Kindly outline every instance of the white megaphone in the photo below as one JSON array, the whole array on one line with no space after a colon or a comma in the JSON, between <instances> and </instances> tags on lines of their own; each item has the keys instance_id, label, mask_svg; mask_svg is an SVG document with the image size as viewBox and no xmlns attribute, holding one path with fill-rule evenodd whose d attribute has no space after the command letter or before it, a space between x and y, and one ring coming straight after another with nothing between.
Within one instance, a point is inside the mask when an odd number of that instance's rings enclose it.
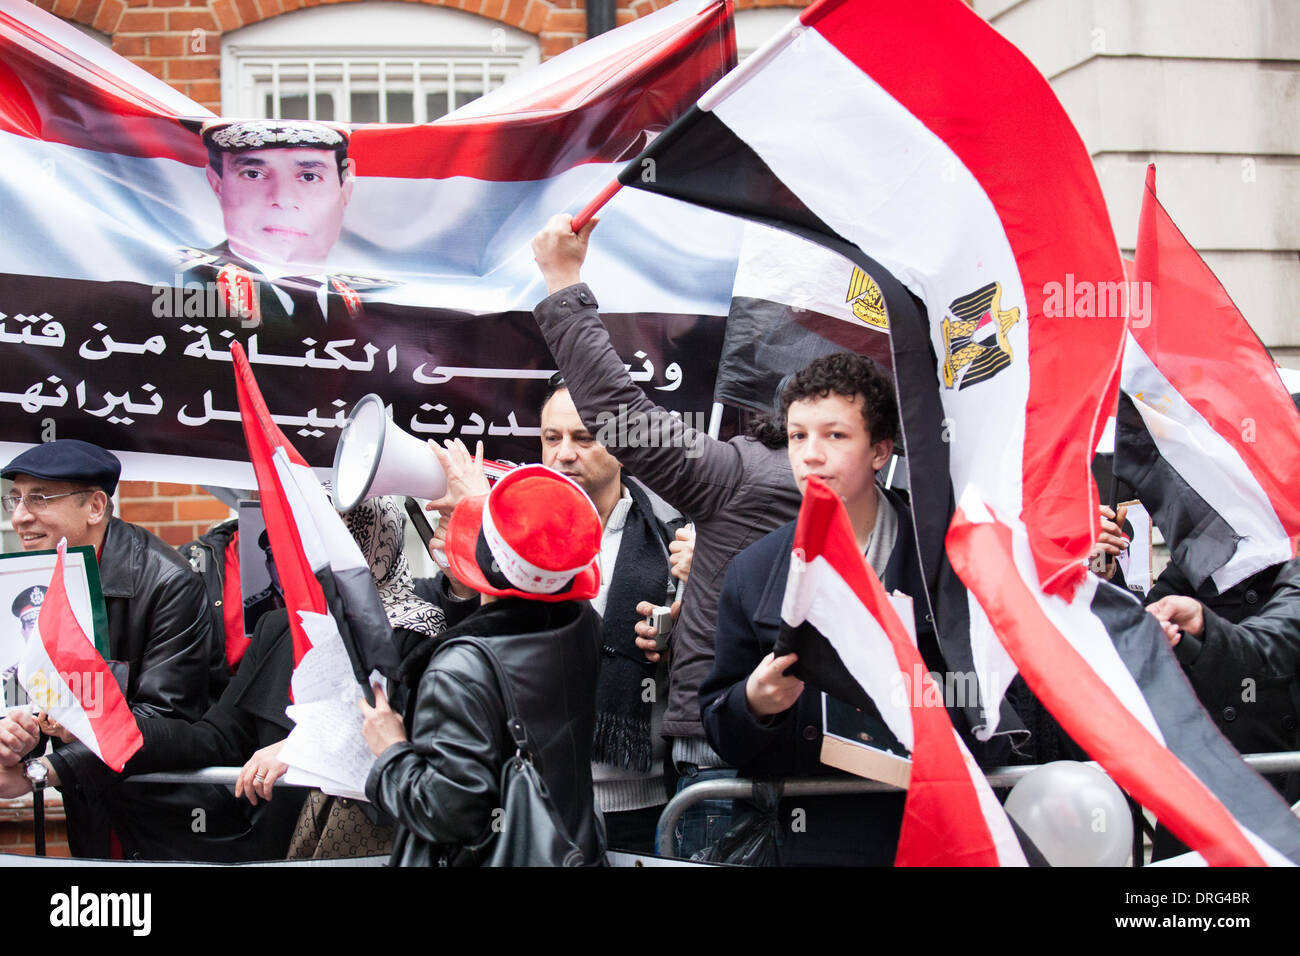
<instances>
[{"instance_id":1,"label":"white megaphone","mask_svg":"<svg viewBox=\"0 0 1300 956\"><path fill-rule=\"evenodd\" d=\"M366 498L398 493L431 501L443 497L447 489L446 476L437 458L427 443L402 430L387 415L383 401L374 393L363 397L354 408L341 433L333 465L333 482L335 506L340 513L350 511Z\"/></svg>"}]
</instances>

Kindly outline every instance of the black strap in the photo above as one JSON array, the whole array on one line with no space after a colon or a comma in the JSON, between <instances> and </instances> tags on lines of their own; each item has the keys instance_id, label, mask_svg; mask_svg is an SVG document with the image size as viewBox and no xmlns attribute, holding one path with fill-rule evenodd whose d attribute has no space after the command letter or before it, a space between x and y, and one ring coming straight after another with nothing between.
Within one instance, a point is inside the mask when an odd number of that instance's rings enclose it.
<instances>
[{"instance_id":1,"label":"black strap","mask_svg":"<svg viewBox=\"0 0 1300 956\"><path fill-rule=\"evenodd\" d=\"M450 646L461 644L474 647L485 657L495 677L507 713L506 728L517 749L525 759L532 759L527 732L504 668L495 652L488 643L476 637L462 636L446 641L439 649L440 654Z\"/></svg>"},{"instance_id":2,"label":"black strap","mask_svg":"<svg viewBox=\"0 0 1300 956\"><path fill-rule=\"evenodd\" d=\"M34 855L40 857L46 856L46 844L44 794L44 788L33 790L34 851Z\"/></svg>"}]
</instances>

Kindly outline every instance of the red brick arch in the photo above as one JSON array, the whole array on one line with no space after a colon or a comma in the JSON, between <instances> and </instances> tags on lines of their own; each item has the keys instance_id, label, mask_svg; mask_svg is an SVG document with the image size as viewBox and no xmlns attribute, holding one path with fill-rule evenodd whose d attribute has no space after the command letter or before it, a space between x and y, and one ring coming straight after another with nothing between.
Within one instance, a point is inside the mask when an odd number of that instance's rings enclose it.
<instances>
[{"instance_id":1,"label":"red brick arch","mask_svg":"<svg viewBox=\"0 0 1300 956\"><path fill-rule=\"evenodd\" d=\"M362 0L33 0L37 5L63 18L83 24L110 35L119 33L146 34L201 29L224 32L304 8L342 2L366 2ZM545 31L552 13L577 10L585 30L585 20L579 0L410 0L433 6L443 6L486 17L537 35ZM664 5L653 0L637 0L637 6L647 6L640 14ZM556 26L565 27L571 19L562 18Z\"/></svg>"}]
</instances>

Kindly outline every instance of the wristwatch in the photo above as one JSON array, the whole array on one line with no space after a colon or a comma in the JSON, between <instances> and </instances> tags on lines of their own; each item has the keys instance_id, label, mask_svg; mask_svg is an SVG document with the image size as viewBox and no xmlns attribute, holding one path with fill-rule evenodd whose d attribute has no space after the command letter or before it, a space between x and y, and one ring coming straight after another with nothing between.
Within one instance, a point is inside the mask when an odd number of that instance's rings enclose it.
<instances>
[{"instance_id":1,"label":"wristwatch","mask_svg":"<svg viewBox=\"0 0 1300 956\"><path fill-rule=\"evenodd\" d=\"M24 767L24 775L31 785L34 792L43 791L47 785L48 769L40 759L34 759L26 763Z\"/></svg>"}]
</instances>

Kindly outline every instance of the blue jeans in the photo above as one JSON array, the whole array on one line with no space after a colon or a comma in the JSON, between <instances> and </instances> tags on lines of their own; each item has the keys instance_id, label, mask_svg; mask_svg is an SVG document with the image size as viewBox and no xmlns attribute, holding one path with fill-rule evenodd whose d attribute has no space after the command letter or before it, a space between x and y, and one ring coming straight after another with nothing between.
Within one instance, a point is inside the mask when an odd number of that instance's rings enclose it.
<instances>
[{"instance_id":1,"label":"blue jeans","mask_svg":"<svg viewBox=\"0 0 1300 956\"><path fill-rule=\"evenodd\" d=\"M733 815L733 801L728 799L709 799L690 806L676 824L675 834L677 857L685 859L716 841L730 828ZM695 784L703 781L734 778L738 775L738 770L731 768L707 769L702 770L685 763L676 788L678 793Z\"/></svg>"}]
</instances>

